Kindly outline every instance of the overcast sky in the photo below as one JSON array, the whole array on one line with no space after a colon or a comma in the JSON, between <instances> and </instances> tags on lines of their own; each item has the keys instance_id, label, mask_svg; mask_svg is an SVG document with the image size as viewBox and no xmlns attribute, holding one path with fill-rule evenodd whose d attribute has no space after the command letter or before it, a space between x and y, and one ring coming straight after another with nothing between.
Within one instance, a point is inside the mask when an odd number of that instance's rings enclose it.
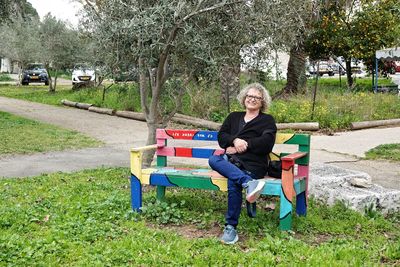
<instances>
[{"instance_id":1,"label":"overcast sky","mask_svg":"<svg viewBox=\"0 0 400 267\"><path fill-rule=\"evenodd\" d=\"M41 19L49 12L57 18L65 21L68 20L72 25L77 26L78 22L78 18L76 15L80 8L79 3L74 2L70 0L28 0L37 11Z\"/></svg>"}]
</instances>

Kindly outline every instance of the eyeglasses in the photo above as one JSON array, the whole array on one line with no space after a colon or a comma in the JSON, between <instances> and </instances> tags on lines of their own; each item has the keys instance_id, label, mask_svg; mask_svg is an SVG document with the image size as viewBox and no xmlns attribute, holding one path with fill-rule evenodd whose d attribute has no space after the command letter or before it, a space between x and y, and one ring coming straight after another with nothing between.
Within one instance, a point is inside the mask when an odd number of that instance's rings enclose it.
<instances>
[{"instance_id":1,"label":"eyeglasses","mask_svg":"<svg viewBox=\"0 0 400 267\"><path fill-rule=\"evenodd\" d=\"M251 95L246 95L246 98L250 100L257 101L261 101L264 99L262 97Z\"/></svg>"}]
</instances>

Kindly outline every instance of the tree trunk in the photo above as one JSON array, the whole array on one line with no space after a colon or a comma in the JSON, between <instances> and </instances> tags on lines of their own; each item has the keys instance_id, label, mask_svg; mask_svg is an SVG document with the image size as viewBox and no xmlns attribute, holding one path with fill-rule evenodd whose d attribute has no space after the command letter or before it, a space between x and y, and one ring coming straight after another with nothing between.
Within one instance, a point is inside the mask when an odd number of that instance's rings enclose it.
<instances>
[{"instance_id":1,"label":"tree trunk","mask_svg":"<svg viewBox=\"0 0 400 267\"><path fill-rule=\"evenodd\" d=\"M57 77L57 70L55 73L54 81L50 74L50 72L48 73L49 87L49 91L50 93L54 93L56 91Z\"/></svg>"},{"instance_id":2,"label":"tree trunk","mask_svg":"<svg viewBox=\"0 0 400 267\"><path fill-rule=\"evenodd\" d=\"M287 83L285 87L281 91L274 95L274 99L275 98L285 97L292 94L296 94L300 92L304 92L306 85L305 65L306 57L303 44L299 44L299 45L291 48L290 52L290 56L288 64L287 77Z\"/></svg>"},{"instance_id":3,"label":"tree trunk","mask_svg":"<svg viewBox=\"0 0 400 267\"><path fill-rule=\"evenodd\" d=\"M240 74L240 62L239 64L229 65L223 65L221 68L220 73L221 95L221 102L227 106L228 108L228 112L230 112L230 100L237 96L240 90L240 82L239 78Z\"/></svg>"},{"instance_id":4,"label":"tree trunk","mask_svg":"<svg viewBox=\"0 0 400 267\"><path fill-rule=\"evenodd\" d=\"M347 81L348 89L351 90L353 86L353 80L351 66L351 59L347 59L346 57L345 61L346 63L346 71Z\"/></svg>"}]
</instances>

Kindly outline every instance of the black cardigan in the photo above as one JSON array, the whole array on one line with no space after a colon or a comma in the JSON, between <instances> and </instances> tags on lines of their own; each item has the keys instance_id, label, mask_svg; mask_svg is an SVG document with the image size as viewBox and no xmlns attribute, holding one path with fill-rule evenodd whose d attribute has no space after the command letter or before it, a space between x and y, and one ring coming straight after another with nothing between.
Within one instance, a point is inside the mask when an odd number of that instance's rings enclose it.
<instances>
[{"instance_id":1,"label":"black cardigan","mask_svg":"<svg viewBox=\"0 0 400 267\"><path fill-rule=\"evenodd\" d=\"M245 168L247 170L251 172L258 178L262 177L267 173L268 159L268 154L271 152L275 142L276 132L277 130L274 118L271 115L260 112L259 115L244 125L243 129L239 130L240 121L244 121L245 112L231 112L223 123L218 134L218 142L221 148L225 149L230 146L233 146L233 141L236 137L247 141L248 147L244 153L236 154L239 159Z\"/></svg>"}]
</instances>

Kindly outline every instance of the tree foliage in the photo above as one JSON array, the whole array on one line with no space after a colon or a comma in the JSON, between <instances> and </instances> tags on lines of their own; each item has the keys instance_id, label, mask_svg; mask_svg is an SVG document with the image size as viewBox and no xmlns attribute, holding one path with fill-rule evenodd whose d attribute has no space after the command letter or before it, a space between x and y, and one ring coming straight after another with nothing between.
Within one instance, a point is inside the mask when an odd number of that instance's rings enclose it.
<instances>
[{"instance_id":1,"label":"tree foliage","mask_svg":"<svg viewBox=\"0 0 400 267\"><path fill-rule=\"evenodd\" d=\"M256 56L259 57L267 55L268 48L294 44L304 27L304 19L298 11L306 8L308 1L264 1L226 0L222 1L210 0L185 1L179 0L144 1L132 0L116 0L106 1L84 0L85 13L84 24L96 42L102 58L111 63L107 65L116 65L128 59L139 71L139 79L142 111L144 112L149 129L148 144L155 143L155 128L164 127L179 107L179 97L190 79L205 79L218 77L220 66L233 64L240 65L242 59L240 53L245 47L249 52L258 43ZM165 99L172 94L173 98ZM249 53L248 58L254 57ZM175 101L176 105L169 105Z\"/></svg>"},{"instance_id":2,"label":"tree foliage","mask_svg":"<svg viewBox=\"0 0 400 267\"><path fill-rule=\"evenodd\" d=\"M14 20L17 19L29 20L30 19L39 19L38 13L37 12L27 0L0 0L0 24L7 22L10 23Z\"/></svg>"},{"instance_id":3,"label":"tree foliage","mask_svg":"<svg viewBox=\"0 0 400 267\"><path fill-rule=\"evenodd\" d=\"M45 63L48 69L54 70L56 74L54 78L50 76L49 91L53 92L56 88L57 71L72 67L80 58L82 56L81 51L85 50L76 31L67 27L67 25L62 21L57 19L49 13L44 18L41 24L39 32L41 45L43 46L43 53L41 53L41 61Z\"/></svg>"},{"instance_id":4,"label":"tree foliage","mask_svg":"<svg viewBox=\"0 0 400 267\"><path fill-rule=\"evenodd\" d=\"M400 16L399 1L395 0L381 0L377 1L369 0L353 0L351 1L326 1L320 12L320 17L314 24L315 31L308 40L307 45L308 52L312 58L317 59L332 56L343 56L348 63L353 58L371 62L374 56L375 51L385 47L390 47L398 37ZM348 77L351 72L350 63L347 67ZM352 81L348 82L351 86Z\"/></svg>"}]
</instances>

